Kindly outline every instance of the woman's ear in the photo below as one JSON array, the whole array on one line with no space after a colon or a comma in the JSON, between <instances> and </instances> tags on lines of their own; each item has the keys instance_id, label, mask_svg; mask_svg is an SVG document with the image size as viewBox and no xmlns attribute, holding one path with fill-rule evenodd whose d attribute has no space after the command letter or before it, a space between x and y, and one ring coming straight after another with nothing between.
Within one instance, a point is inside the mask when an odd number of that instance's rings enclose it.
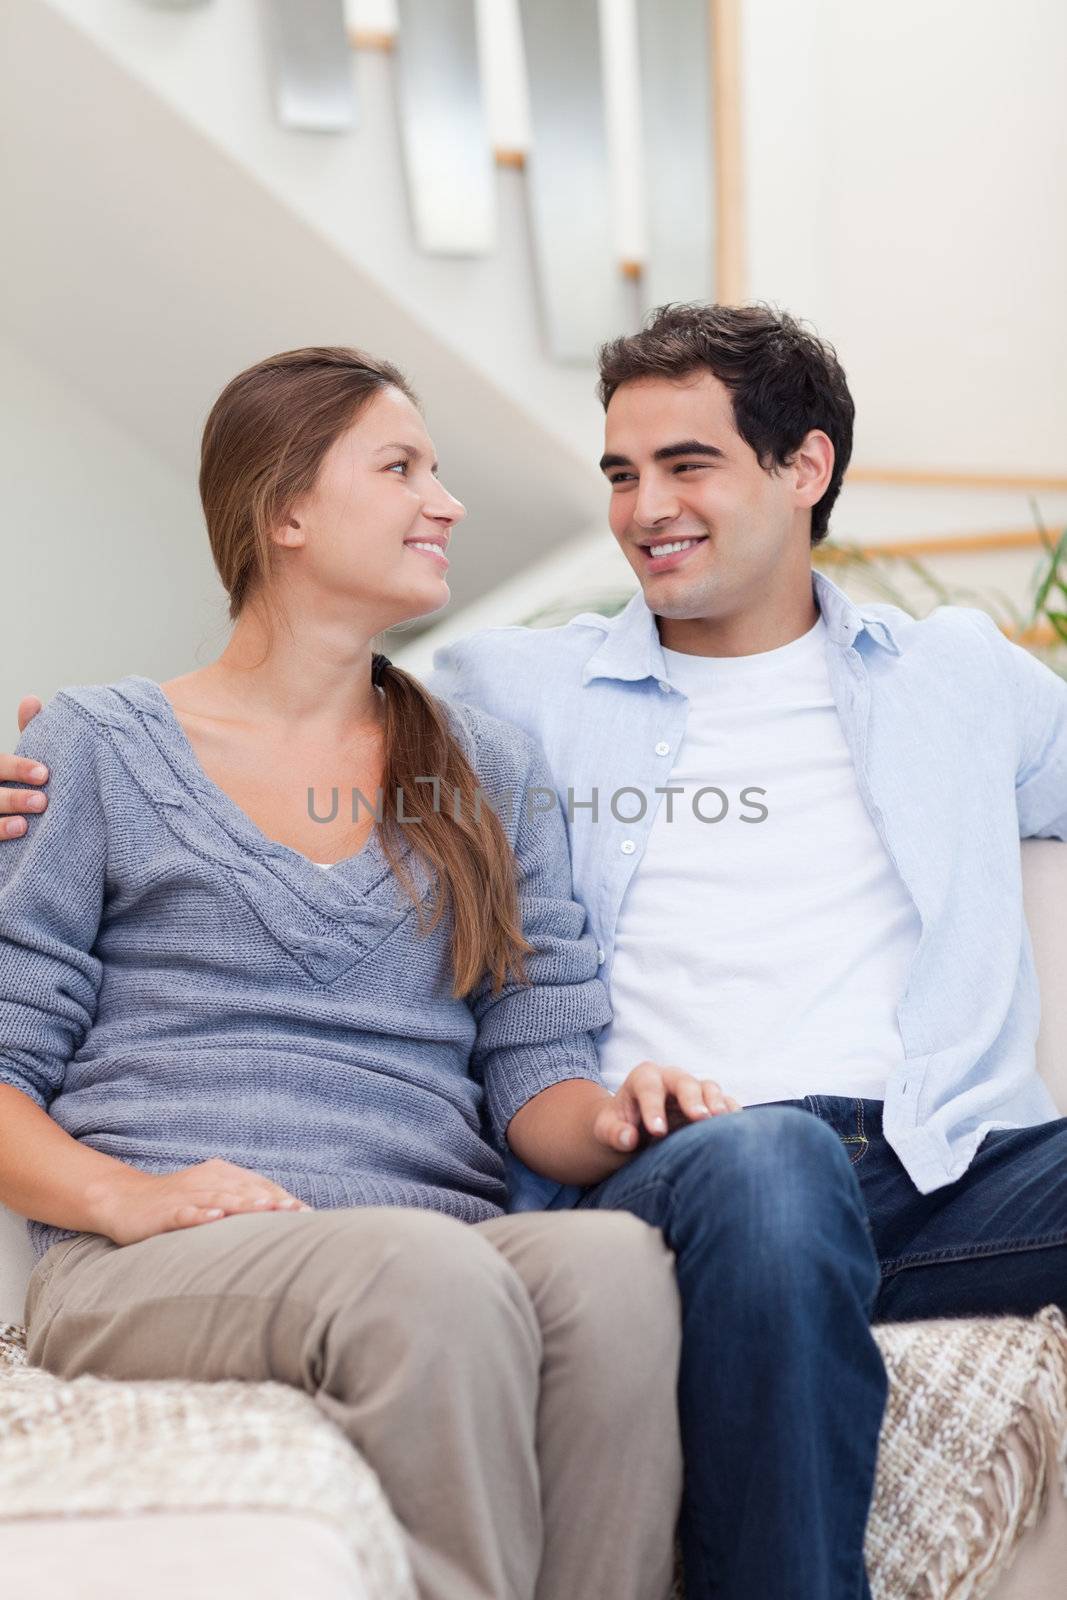
<instances>
[{"instance_id":1,"label":"woman's ear","mask_svg":"<svg viewBox=\"0 0 1067 1600\"><path fill-rule=\"evenodd\" d=\"M275 527L272 531L271 538L274 543L285 547L292 548L302 547L306 543L300 522L290 517Z\"/></svg>"}]
</instances>

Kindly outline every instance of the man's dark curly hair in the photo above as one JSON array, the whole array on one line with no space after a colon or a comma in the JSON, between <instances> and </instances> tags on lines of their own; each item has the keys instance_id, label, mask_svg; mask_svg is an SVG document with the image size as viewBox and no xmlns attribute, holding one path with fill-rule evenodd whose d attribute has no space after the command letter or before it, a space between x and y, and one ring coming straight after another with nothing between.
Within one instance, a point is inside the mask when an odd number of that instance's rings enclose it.
<instances>
[{"instance_id":1,"label":"man's dark curly hair","mask_svg":"<svg viewBox=\"0 0 1067 1600\"><path fill-rule=\"evenodd\" d=\"M737 431L753 450L765 471L787 463L810 429L823 430L834 444L834 467L827 489L812 509L811 542L815 546L827 536L830 515L851 456L855 406L833 347L793 316L764 303L736 306L696 302L666 304L651 311L642 330L606 343L599 351L599 398L606 409L613 394L622 384L645 378L681 379L706 368L730 390Z\"/></svg>"}]
</instances>

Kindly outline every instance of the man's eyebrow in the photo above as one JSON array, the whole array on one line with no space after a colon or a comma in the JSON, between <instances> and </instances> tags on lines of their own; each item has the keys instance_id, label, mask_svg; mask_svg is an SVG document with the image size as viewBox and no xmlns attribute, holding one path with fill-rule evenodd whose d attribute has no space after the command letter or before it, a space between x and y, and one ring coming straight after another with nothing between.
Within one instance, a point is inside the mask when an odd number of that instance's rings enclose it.
<instances>
[{"instance_id":1,"label":"man's eyebrow","mask_svg":"<svg viewBox=\"0 0 1067 1600\"><path fill-rule=\"evenodd\" d=\"M701 455L719 459L726 459L724 451L717 447L694 439L690 439L662 447L654 452L653 459L658 461L671 459L686 455Z\"/></svg>"},{"instance_id":2,"label":"man's eyebrow","mask_svg":"<svg viewBox=\"0 0 1067 1600\"><path fill-rule=\"evenodd\" d=\"M665 445L653 452L653 460L658 461L668 460L683 456L700 455L715 459L726 460L725 452L718 447L693 439ZM618 467L630 467L634 464L626 457L614 454L605 454L601 459L599 464L601 472Z\"/></svg>"}]
</instances>

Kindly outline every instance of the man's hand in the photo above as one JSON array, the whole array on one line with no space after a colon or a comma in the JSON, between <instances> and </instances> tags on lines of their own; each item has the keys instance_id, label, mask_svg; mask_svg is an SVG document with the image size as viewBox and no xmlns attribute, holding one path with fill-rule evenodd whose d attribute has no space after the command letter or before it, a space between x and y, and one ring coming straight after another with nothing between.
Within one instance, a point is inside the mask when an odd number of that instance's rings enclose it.
<instances>
[{"instance_id":1,"label":"man's hand","mask_svg":"<svg viewBox=\"0 0 1067 1600\"><path fill-rule=\"evenodd\" d=\"M737 1100L723 1092L717 1082L707 1079L699 1080L679 1068L643 1061L634 1068L616 1093L597 1113L593 1132L599 1141L613 1150L635 1150L694 1121L743 1109Z\"/></svg>"},{"instance_id":2,"label":"man's hand","mask_svg":"<svg viewBox=\"0 0 1067 1600\"><path fill-rule=\"evenodd\" d=\"M221 1158L212 1158L194 1166L163 1174L153 1174L132 1168L86 1190L98 1222L97 1230L121 1246L165 1232L195 1226L237 1213L282 1210L296 1211L313 1209L270 1180Z\"/></svg>"},{"instance_id":3,"label":"man's hand","mask_svg":"<svg viewBox=\"0 0 1067 1600\"><path fill-rule=\"evenodd\" d=\"M26 831L28 825L24 814L42 811L47 805L47 796L39 789L16 789L0 788L0 840L17 837ZM28 759L0 752L0 782L42 784L48 781L48 769ZM20 734L24 732L30 721L43 708L40 699L34 696L26 696L20 702L18 708L18 724Z\"/></svg>"}]
</instances>

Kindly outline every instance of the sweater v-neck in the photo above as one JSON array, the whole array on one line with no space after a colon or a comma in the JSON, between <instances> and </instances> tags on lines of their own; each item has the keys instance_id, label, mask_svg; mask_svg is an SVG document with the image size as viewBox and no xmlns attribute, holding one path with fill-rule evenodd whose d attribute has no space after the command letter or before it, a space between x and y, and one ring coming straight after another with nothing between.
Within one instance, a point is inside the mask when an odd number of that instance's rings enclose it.
<instances>
[{"instance_id":1,"label":"sweater v-neck","mask_svg":"<svg viewBox=\"0 0 1067 1600\"><path fill-rule=\"evenodd\" d=\"M322 909L338 913L354 894L361 896L374 890L385 878L393 876L375 825L360 851L329 865L333 869L327 874L316 860L266 835L249 815L206 773L172 705L158 681L132 673L114 684L127 699L154 722L153 739L171 770L194 800L207 809L239 848L280 870L291 886L324 903ZM401 841L400 854L405 860L412 848Z\"/></svg>"}]
</instances>

